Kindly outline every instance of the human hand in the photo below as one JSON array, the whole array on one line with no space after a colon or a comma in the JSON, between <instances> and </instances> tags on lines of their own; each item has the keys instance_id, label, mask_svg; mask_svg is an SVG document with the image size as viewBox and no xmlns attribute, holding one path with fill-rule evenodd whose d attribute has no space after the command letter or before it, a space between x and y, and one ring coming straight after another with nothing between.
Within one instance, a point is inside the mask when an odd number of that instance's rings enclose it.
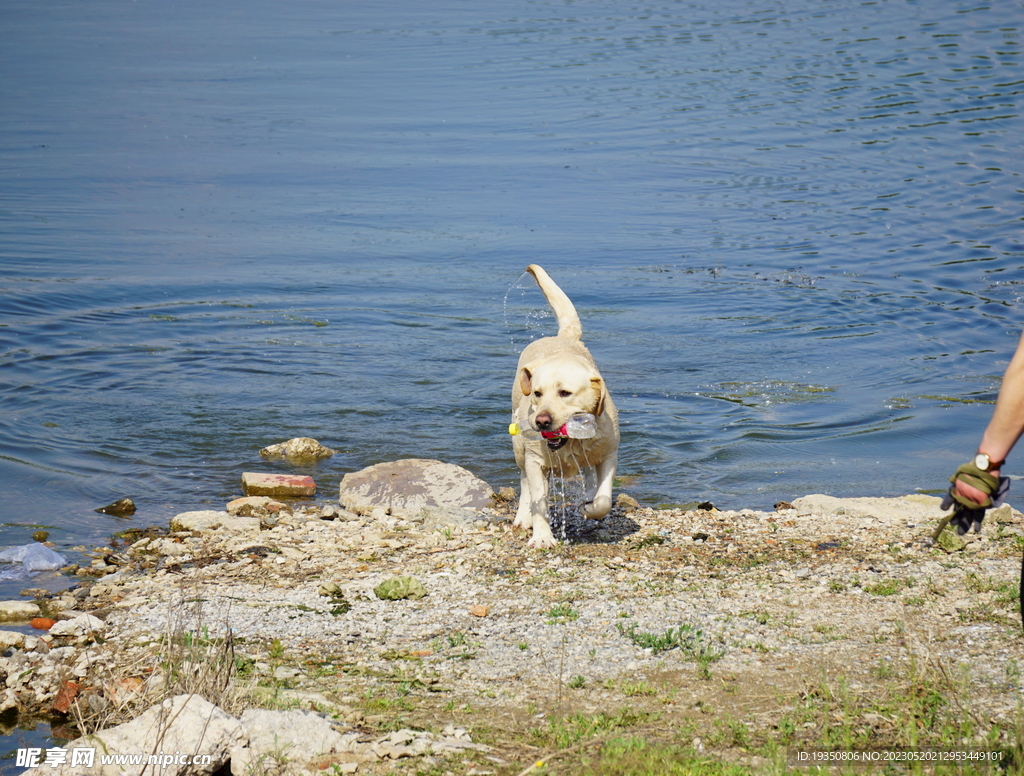
<instances>
[{"instance_id":1,"label":"human hand","mask_svg":"<svg viewBox=\"0 0 1024 776\"><path fill-rule=\"evenodd\" d=\"M989 501L991 493L978 488L963 479L957 478L954 474L953 485L959 495L965 499L978 505L983 505ZM999 470L995 470L988 473L999 481Z\"/></svg>"},{"instance_id":2,"label":"human hand","mask_svg":"<svg viewBox=\"0 0 1024 776\"><path fill-rule=\"evenodd\" d=\"M1009 478L999 476L998 470L989 473L980 469L972 462L960 466L950 479L951 486L939 506L944 510L956 505L956 511L950 520L957 526L958 534L962 535L969 530L979 533L986 509L1001 505L1009 486Z\"/></svg>"}]
</instances>

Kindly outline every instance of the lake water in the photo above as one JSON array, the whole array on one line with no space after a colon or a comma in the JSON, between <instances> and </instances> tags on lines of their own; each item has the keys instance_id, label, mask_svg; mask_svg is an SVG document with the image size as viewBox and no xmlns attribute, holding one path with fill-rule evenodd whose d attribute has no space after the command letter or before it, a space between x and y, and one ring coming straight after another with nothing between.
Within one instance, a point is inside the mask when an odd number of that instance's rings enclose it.
<instances>
[{"instance_id":1,"label":"lake water","mask_svg":"<svg viewBox=\"0 0 1024 776\"><path fill-rule=\"evenodd\" d=\"M399 457L435 457L468 467L496 488L518 483L506 427L517 352L530 338L555 332L538 290L520 274L528 263L542 263L573 300L622 416L624 489L646 503L710 501L723 508L758 508L808 493L887 496L942 488L951 470L973 452L1022 327L1024 166L1022 6L1008 0L620 2L589 0L482 2L174 2L110 0L57 4L10 0L0 9L0 546L23 544L42 526L65 554L128 526L164 525L176 511L218 507L240 493L240 472L270 468L257 449L294 436L312 436L340 452L313 470L326 501L345 472ZM123 495L135 498L140 511L124 520L91 511ZM7 581L0 594L16 596L24 581Z\"/></svg>"}]
</instances>

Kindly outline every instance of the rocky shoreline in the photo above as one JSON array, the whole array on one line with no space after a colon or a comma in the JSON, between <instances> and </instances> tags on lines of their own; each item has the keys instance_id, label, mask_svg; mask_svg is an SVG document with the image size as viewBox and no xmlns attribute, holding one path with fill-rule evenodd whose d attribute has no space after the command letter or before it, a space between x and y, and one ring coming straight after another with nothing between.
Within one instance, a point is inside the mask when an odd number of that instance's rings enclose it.
<instances>
[{"instance_id":1,"label":"rocky shoreline","mask_svg":"<svg viewBox=\"0 0 1024 776\"><path fill-rule=\"evenodd\" d=\"M894 676L925 670L957 674L981 735L998 738L1019 722L1021 631L1017 596L1024 515L1005 506L988 514L982 533L945 549L924 542L942 515L935 497L837 499L812 495L768 512L644 508L624 495L601 524L564 517L564 543L552 551L532 551L510 526L511 494L496 495L488 507L464 506L469 492L447 479L443 494L459 493L455 504L428 494L430 484L411 477L403 499L365 487L366 503L327 503L242 499L219 511L182 513L164 530L128 531L106 548L97 548L78 588L53 594L31 589L5 619L52 618L57 624L36 636L0 630L1 711L58 716L95 734L68 745L132 753L168 750L211 753L209 766L170 764L159 773L393 773L514 774L551 752L529 745L529 732L564 714L599 714L626 707L664 731L696 730L691 744L711 757L757 765L758 757L734 740L720 742L699 730L724 719L769 736L808 687L841 677L850 694L868 697ZM108 765L94 770L42 764L28 774L141 773L139 765ZM219 719L190 733L154 727L187 706L195 718ZM883 738L889 719L866 720Z\"/></svg>"}]
</instances>

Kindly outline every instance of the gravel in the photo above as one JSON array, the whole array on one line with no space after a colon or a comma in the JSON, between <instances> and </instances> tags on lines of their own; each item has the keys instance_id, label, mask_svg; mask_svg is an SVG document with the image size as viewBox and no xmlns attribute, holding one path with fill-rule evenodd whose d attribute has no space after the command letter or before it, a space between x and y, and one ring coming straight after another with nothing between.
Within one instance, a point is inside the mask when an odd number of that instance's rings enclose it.
<instances>
[{"instance_id":1,"label":"gravel","mask_svg":"<svg viewBox=\"0 0 1024 776\"><path fill-rule=\"evenodd\" d=\"M110 570L81 601L72 591L41 600L47 610L97 613L106 622L103 644L86 644L92 665L139 671L147 649L165 633L186 630L235 636L237 654L251 659L256 674L358 716L363 699L403 681L413 687L405 713L450 721L457 708L512 715L566 704L583 711L647 702L682 713L709 703L730 704L755 723L778 715L780 692L798 692L817 676L845 676L853 689L873 686L883 665L927 661L964 670L972 708L997 720L1014 714L1022 687L1016 661L1021 633L1017 586L1024 515L1003 506L961 552L949 554L924 542L941 517L937 498L915 495L894 499L836 499L812 495L778 512L618 508L601 523L566 518L566 541L555 550L532 551L502 512L431 514L430 521L358 517L323 504L280 513L274 527L241 534L220 528L139 539L106 560ZM372 591L379 583L396 575L416 577L428 591L420 600L380 601ZM686 636L674 645L648 646L673 632Z\"/></svg>"}]
</instances>

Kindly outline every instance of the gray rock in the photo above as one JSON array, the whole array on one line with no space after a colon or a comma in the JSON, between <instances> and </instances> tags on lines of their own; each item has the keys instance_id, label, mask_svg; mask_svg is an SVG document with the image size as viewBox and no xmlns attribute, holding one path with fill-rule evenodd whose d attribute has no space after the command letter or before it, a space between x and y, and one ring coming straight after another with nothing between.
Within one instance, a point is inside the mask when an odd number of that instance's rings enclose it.
<instances>
[{"instance_id":1,"label":"gray rock","mask_svg":"<svg viewBox=\"0 0 1024 776\"><path fill-rule=\"evenodd\" d=\"M492 504L493 491L486 483L462 467L430 459L405 459L383 463L343 476L339 490L339 501L346 509L369 514L376 508L388 509L392 515L403 517L417 516L424 507L484 509Z\"/></svg>"},{"instance_id":2,"label":"gray rock","mask_svg":"<svg viewBox=\"0 0 1024 776\"><path fill-rule=\"evenodd\" d=\"M198 695L180 695L154 706L130 722L77 739L66 746L68 753L66 763L55 767L43 765L26 771L22 776L79 776L84 773L100 776L136 776L157 773L163 776L205 776L215 772L227 763L230 749L242 742L244 733L240 722ZM179 752L181 762L167 762L132 764L100 765L99 753L133 755L157 753L172 757ZM84 768L79 764L72 767L77 758L75 750L94 749L94 768ZM188 756L198 756L198 762L191 763ZM209 755L210 764L202 764L205 755Z\"/></svg>"},{"instance_id":3,"label":"gray rock","mask_svg":"<svg viewBox=\"0 0 1024 776\"><path fill-rule=\"evenodd\" d=\"M134 502L131 498L122 498L103 507L95 509L96 512L108 514L120 517L132 516L136 511L136 506Z\"/></svg>"},{"instance_id":4,"label":"gray rock","mask_svg":"<svg viewBox=\"0 0 1024 776\"><path fill-rule=\"evenodd\" d=\"M292 762L310 761L327 754L346 751L351 745L347 738L335 730L327 719L313 712L297 710L285 711L274 711L262 709L246 709L239 718L244 731L243 738L248 740L248 746L236 746L231 751L231 769L234 776L244 776L256 772L261 762L271 757L279 757Z\"/></svg>"},{"instance_id":5,"label":"gray rock","mask_svg":"<svg viewBox=\"0 0 1024 776\"><path fill-rule=\"evenodd\" d=\"M929 519L937 524L943 513L939 506L941 498L920 494L915 494L894 498L840 498L817 494L795 499L791 504L800 512L820 514L835 514L856 517L867 517L928 523Z\"/></svg>"},{"instance_id":6,"label":"gray rock","mask_svg":"<svg viewBox=\"0 0 1024 776\"><path fill-rule=\"evenodd\" d=\"M287 508L285 504L266 496L248 496L232 500L226 506L226 510L231 516L258 517L262 514L279 512Z\"/></svg>"},{"instance_id":7,"label":"gray rock","mask_svg":"<svg viewBox=\"0 0 1024 776\"><path fill-rule=\"evenodd\" d=\"M257 533L260 528L260 522L258 518L251 517L233 516L225 511L204 510L182 513L175 516L170 522L170 531L175 532L190 532L195 536L221 529L234 533Z\"/></svg>"},{"instance_id":8,"label":"gray rock","mask_svg":"<svg viewBox=\"0 0 1024 776\"><path fill-rule=\"evenodd\" d=\"M420 524L423 529L427 530L446 527L475 528L481 520L485 524L510 522L509 518L503 517L488 511L481 512L474 509L450 507L446 508L432 507L425 507L419 513L409 519L413 522Z\"/></svg>"},{"instance_id":9,"label":"gray rock","mask_svg":"<svg viewBox=\"0 0 1024 776\"><path fill-rule=\"evenodd\" d=\"M6 688L0 695L0 714L4 713L10 710L18 708L18 697L16 692L11 688Z\"/></svg>"},{"instance_id":10,"label":"gray rock","mask_svg":"<svg viewBox=\"0 0 1024 776\"><path fill-rule=\"evenodd\" d=\"M1014 511L1010 505L1005 503L994 509L989 510L986 514L987 520L993 523L1004 524L1009 524L1015 521Z\"/></svg>"},{"instance_id":11,"label":"gray rock","mask_svg":"<svg viewBox=\"0 0 1024 776\"><path fill-rule=\"evenodd\" d=\"M24 601L2 601L0 604L0 621L11 621L26 620L40 616L40 610L39 606L33 603Z\"/></svg>"},{"instance_id":12,"label":"gray rock","mask_svg":"<svg viewBox=\"0 0 1024 776\"><path fill-rule=\"evenodd\" d=\"M69 636L76 637L85 636L91 633L100 633L104 631L105 625L103 621L89 614L82 614L72 619L58 621L49 630L49 634L53 636Z\"/></svg>"},{"instance_id":13,"label":"gray rock","mask_svg":"<svg viewBox=\"0 0 1024 776\"><path fill-rule=\"evenodd\" d=\"M272 445L260 450L260 456L268 458L284 458L297 461L313 461L331 457L336 451L326 447L314 439L305 437L298 437L279 444Z\"/></svg>"},{"instance_id":14,"label":"gray rock","mask_svg":"<svg viewBox=\"0 0 1024 776\"><path fill-rule=\"evenodd\" d=\"M16 631L0 630L0 652L12 647L16 648L20 648L24 645L25 639L25 635Z\"/></svg>"}]
</instances>

